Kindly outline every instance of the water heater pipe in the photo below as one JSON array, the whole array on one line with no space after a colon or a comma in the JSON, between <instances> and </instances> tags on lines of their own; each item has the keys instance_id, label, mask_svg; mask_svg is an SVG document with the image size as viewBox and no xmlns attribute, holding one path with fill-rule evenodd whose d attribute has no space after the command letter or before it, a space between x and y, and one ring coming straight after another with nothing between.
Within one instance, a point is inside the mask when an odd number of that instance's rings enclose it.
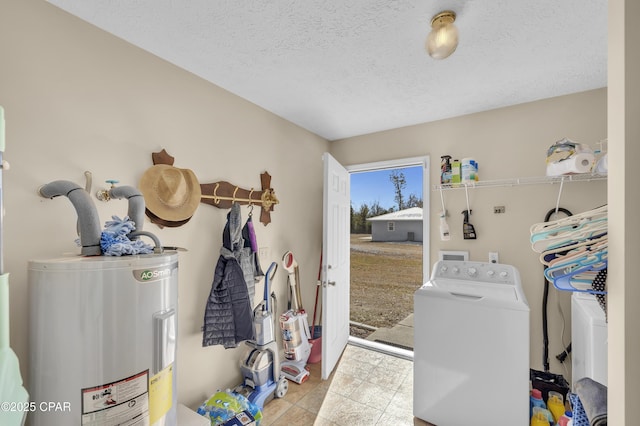
<instances>
[{"instance_id":1,"label":"water heater pipe","mask_svg":"<svg viewBox=\"0 0 640 426\"><path fill-rule=\"evenodd\" d=\"M135 231L142 231L144 223L145 207L144 197L139 190L131 186L121 186L119 187L113 187L108 190L108 196L111 198L115 198L120 199L125 197L128 201L128 213L129 219L135 223ZM127 236L132 240L138 236L136 236L131 233Z\"/></svg>"},{"instance_id":2,"label":"water heater pipe","mask_svg":"<svg viewBox=\"0 0 640 426\"><path fill-rule=\"evenodd\" d=\"M51 199L60 196L65 196L70 200L74 207L78 217L80 233L80 239L82 247L81 254L85 256L94 256L101 255L100 240L101 232L98 213L96 208L89 195L85 190L75 183L63 180L58 180L45 185L39 188L38 192L40 196Z\"/></svg>"},{"instance_id":3,"label":"water heater pipe","mask_svg":"<svg viewBox=\"0 0 640 426\"><path fill-rule=\"evenodd\" d=\"M155 246L154 249L154 253L162 253L164 252L164 248L161 244L158 237L151 233L147 231L141 231L135 230L131 232L126 236L131 240L132 240L141 236L146 236L150 238L154 241Z\"/></svg>"}]
</instances>

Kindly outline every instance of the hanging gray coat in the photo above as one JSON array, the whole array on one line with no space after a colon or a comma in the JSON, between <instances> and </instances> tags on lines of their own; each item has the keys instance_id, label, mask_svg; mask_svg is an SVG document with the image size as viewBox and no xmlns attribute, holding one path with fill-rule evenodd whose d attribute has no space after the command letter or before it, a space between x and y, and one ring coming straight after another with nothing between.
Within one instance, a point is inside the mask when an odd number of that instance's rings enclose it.
<instances>
[{"instance_id":1,"label":"hanging gray coat","mask_svg":"<svg viewBox=\"0 0 640 426\"><path fill-rule=\"evenodd\" d=\"M203 346L222 345L226 348L234 348L242 341L255 339L252 321L252 309L245 277L253 274L253 265L250 247L246 247L242 235L240 205L234 204L227 216L227 222L223 234L223 242L215 271L211 291L206 306L204 318L203 341Z\"/></svg>"}]
</instances>

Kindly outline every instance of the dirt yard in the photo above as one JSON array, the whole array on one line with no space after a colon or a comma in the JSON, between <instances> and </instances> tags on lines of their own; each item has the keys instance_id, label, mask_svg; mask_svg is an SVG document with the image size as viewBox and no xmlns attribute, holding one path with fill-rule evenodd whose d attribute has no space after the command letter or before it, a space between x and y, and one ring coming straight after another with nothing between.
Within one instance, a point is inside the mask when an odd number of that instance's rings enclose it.
<instances>
[{"instance_id":1,"label":"dirt yard","mask_svg":"<svg viewBox=\"0 0 640 426\"><path fill-rule=\"evenodd\" d=\"M422 284L422 244L413 242L399 243L390 243L372 242L370 235L351 234L351 284L350 317L352 321L376 327L392 327L413 312L413 294ZM364 338L372 332L359 327L351 326L351 335Z\"/></svg>"}]
</instances>

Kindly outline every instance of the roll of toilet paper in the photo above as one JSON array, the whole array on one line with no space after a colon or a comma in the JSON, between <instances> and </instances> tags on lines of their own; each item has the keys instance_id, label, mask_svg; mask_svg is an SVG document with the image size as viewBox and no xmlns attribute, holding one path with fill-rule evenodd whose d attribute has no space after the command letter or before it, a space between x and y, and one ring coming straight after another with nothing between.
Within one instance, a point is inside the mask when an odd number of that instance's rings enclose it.
<instances>
[{"instance_id":1,"label":"roll of toilet paper","mask_svg":"<svg viewBox=\"0 0 640 426\"><path fill-rule=\"evenodd\" d=\"M571 157L561 161L547 164L547 176L556 176L570 174L590 173L592 169L595 157L590 153L578 153Z\"/></svg>"}]
</instances>

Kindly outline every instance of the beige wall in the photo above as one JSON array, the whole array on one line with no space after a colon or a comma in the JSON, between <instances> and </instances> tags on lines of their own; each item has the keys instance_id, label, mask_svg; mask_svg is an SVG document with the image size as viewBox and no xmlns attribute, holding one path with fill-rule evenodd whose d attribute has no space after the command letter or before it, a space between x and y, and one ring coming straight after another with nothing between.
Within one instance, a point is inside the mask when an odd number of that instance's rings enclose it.
<instances>
[{"instance_id":1,"label":"beige wall","mask_svg":"<svg viewBox=\"0 0 640 426\"><path fill-rule=\"evenodd\" d=\"M455 158L474 157L479 163L480 180L492 180L519 177L545 176L546 149L556 141L564 137L593 146L600 140L607 138L607 90L601 89L491 111L332 142L331 153L345 165L424 155L431 156L431 183L439 183L439 164L441 155L451 155ZM437 259L439 250L469 250L471 260L488 261L488 251L499 251L500 262L515 265L521 273L524 288L531 310L531 343L530 360L533 368L542 369L542 323L541 305L544 279L537 253L532 251L529 241L531 224L543 222L547 212L555 207L560 185L544 185L473 189L469 191L470 206L473 212L469 221L475 226L478 240L463 240L461 211L467 209L464 190L452 190L443 192L452 237L450 241L440 242L438 214L441 209L440 193L431 189L427 192L431 199L431 263ZM548 305L551 372L567 374L555 357L562 349L561 338L563 323L558 308L558 301L565 316L565 345L570 342L570 294L552 289ZM576 213L605 204L607 200L606 181L593 182L564 183L560 205ZM493 206L506 206L506 214L493 214ZM566 369L570 372L570 362Z\"/></svg>"},{"instance_id":2,"label":"beige wall","mask_svg":"<svg viewBox=\"0 0 640 426\"><path fill-rule=\"evenodd\" d=\"M637 314L638 287L633 288L633 260L638 257L636 231L625 238L625 223L636 229L637 201L630 184L638 160L636 97L623 95L636 88L633 80L622 77L637 70L625 67L625 55L632 55L632 43L624 50L624 38L638 40L631 24L623 25L626 16L638 16L638 6L623 0L610 1L610 18L622 32L611 37L610 90L594 91L331 143L327 142L251 104L84 23L39 0L0 0L0 104L5 108L7 123L7 159L13 168L5 174L5 271L11 273L11 318L12 346L20 358L24 379L28 370L27 260L79 251L75 245L75 213L66 199L44 200L35 195L38 186L56 179L68 179L84 185L83 171L92 171L96 189L104 180L115 178L123 184L134 184L151 163L150 152L165 148L176 157L176 166L192 168L203 181L227 180L246 186L258 186L259 173L268 169L280 201L269 227L257 226L259 243L270 250L268 260L277 260L285 250L292 248L302 263L303 282L314 282L321 235L321 153L329 148L344 165L431 154L432 182L436 182L439 155L475 156L479 162L481 180L543 175L545 149L562 136L590 144L607 136L607 95L611 110L609 115L611 163L626 165L609 179L610 205L620 219L611 230L611 239L618 239L611 251L625 254L618 271L612 273L610 352L610 400L621 417L612 419L612 424L630 424L639 417L637 401L639 392ZM214 390L239 382L238 362L243 351L201 347L199 330L224 223L224 211L203 204L186 227L161 230L147 222L144 228L157 234L164 243L187 247L189 252L180 254L179 400L194 407ZM474 190L470 194L472 221L480 235L477 241L462 241L460 212L465 208L462 191L444 192L454 238L446 244L439 241L436 221L431 226L432 262L439 248L469 250L473 259L484 260L488 251L499 251L501 262L515 264L521 271L532 311L531 365L541 368L540 302L542 290L541 268L527 242L529 225L541 221L546 211L554 206L559 185ZM607 201L605 182L566 184L560 204L576 212ZM550 306L552 371L564 372L552 356L560 350L560 321L553 291ZM101 220L126 213L124 201L98 205ZM277 296L284 298L285 282L282 276L276 281ZM432 218L439 209L439 194L432 192ZM507 212L500 216L492 214L493 205L506 205ZM561 305L568 316L568 295L560 295ZM312 291L306 291L304 304L311 305ZM298 215L304 205L305 217Z\"/></svg>"},{"instance_id":3,"label":"beige wall","mask_svg":"<svg viewBox=\"0 0 640 426\"><path fill-rule=\"evenodd\" d=\"M258 107L99 30L40 0L0 0L0 103L5 109L7 133L6 157L12 169L5 173L5 270L11 273L11 344L19 358L25 381L28 373L28 346L27 265L28 259L54 257L64 253L80 253L75 244L76 213L65 197L49 200L38 197L37 187L60 178L84 185L84 170L92 171L95 191L108 179L118 179L121 185L136 185L144 171L151 166L151 153L164 148L176 158L176 166L192 169L203 183L226 180L242 186L260 188L260 172L269 171L280 203L272 215L273 222L266 227L256 221L257 242L268 249L268 256L261 259L265 269L271 261L279 261L286 250L293 250L301 265L302 283L315 284L321 245L322 153L328 150L328 142ZM161 229L147 221L144 229L156 234L164 244L186 247L189 251L179 255L179 350L178 354L179 400L195 408L217 389L240 383L239 361L245 349L225 350L221 347L202 348L200 328L218 254L227 211L202 204L188 224L176 229ZM102 222L127 213L127 202L118 200L103 204L95 199ZM286 300L286 274L279 272L274 282L279 300ZM312 306L315 287L301 289L307 306ZM262 284L258 285L256 294L261 295Z\"/></svg>"}]
</instances>

